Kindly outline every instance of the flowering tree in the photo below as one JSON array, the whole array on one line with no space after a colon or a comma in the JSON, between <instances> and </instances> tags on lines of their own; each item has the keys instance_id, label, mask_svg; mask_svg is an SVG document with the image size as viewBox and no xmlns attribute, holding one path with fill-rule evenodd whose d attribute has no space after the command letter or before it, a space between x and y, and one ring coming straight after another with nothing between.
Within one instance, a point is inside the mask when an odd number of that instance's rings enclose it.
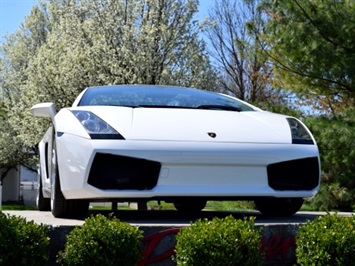
<instances>
[{"instance_id":1,"label":"flowering tree","mask_svg":"<svg viewBox=\"0 0 355 266\"><path fill-rule=\"evenodd\" d=\"M7 116L6 120L11 127L18 142L21 147L34 147L51 121L31 117L29 108L36 103L46 101L55 102L58 109L70 105L78 94L88 86L115 84L161 84L191 86L212 90L215 85L215 75L205 51L205 44L199 37L200 28L194 17L197 11L198 0L121 0L117 1L103 0L49 0L36 5L19 30L7 38L0 47L1 51L0 86L4 92L4 102Z\"/></svg>"}]
</instances>

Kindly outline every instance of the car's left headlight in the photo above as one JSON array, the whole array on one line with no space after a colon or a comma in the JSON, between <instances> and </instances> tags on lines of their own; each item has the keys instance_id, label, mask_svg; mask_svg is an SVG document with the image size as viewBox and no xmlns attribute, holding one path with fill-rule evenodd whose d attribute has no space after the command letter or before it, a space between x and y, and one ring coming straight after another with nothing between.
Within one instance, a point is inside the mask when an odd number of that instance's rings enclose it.
<instances>
[{"instance_id":1,"label":"car's left headlight","mask_svg":"<svg viewBox=\"0 0 355 266\"><path fill-rule=\"evenodd\" d=\"M89 111L80 110L80 111L76 110L72 110L72 112L75 116L80 122L86 130L92 139L123 139L125 138L103 120L99 117L93 113Z\"/></svg>"},{"instance_id":2,"label":"car's left headlight","mask_svg":"<svg viewBox=\"0 0 355 266\"><path fill-rule=\"evenodd\" d=\"M311 135L304 125L301 122L294 118L287 118L290 128L292 137L292 143L295 144L315 144Z\"/></svg>"}]
</instances>

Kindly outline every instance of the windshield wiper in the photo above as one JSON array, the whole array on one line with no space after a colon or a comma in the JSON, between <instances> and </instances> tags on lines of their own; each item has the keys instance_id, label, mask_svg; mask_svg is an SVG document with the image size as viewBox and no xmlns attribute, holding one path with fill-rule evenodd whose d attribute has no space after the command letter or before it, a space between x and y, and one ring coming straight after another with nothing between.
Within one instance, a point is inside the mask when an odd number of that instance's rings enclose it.
<instances>
[{"instance_id":1,"label":"windshield wiper","mask_svg":"<svg viewBox=\"0 0 355 266\"><path fill-rule=\"evenodd\" d=\"M139 107L144 108L174 108L187 109L191 109L192 107L183 106L165 105L138 105L134 107L139 108Z\"/></svg>"},{"instance_id":2,"label":"windshield wiper","mask_svg":"<svg viewBox=\"0 0 355 266\"><path fill-rule=\"evenodd\" d=\"M242 109L234 106L218 105L202 105L195 107L184 106L164 105L155 105L151 104L153 105L142 105L132 106L132 108L163 108L182 109L196 109L215 110L236 111L239 112L243 111Z\"/></svg>"},{"instance_id":3,"label":"windshield wiper","mask_svg":"<svg viewBox=\"0 0 355 266\"><path fill-rule=\"evenodd\" d=\"M218 105L201 105L197 107L196 108L196 109L200 109L213 110L218 110L235 111L239 112L243 111L242 109L234 106Z\"/></svg>"}]
</instances>

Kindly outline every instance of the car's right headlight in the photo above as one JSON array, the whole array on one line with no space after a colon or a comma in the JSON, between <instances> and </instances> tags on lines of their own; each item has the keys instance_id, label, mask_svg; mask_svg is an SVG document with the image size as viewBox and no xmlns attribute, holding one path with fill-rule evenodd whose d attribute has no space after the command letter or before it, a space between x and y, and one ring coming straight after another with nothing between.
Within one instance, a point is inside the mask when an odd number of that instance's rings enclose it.
<instances>
[{"instance_id":1,"label":"car's right headlight","mask_svg":"<svg viewBox=\"0 0 355 266\"><path fill-rule=\"evenodd\" d=\"M103 120L99 117L93 113L89 111L79 110L73 110L71 111L80 122L86 130L92 139L123 139L125 138Z\"/></svg>"},{"instance_id":2,"label":"car's right headlight","mask_svg":"<svg viewBox=\"0 0 355 266\"><path fill-rule=\"evenodd\" d=\"M295 144L314 144L313 138L307 129L301 122L294 118L287 118L287 120L289 124L291 132L292 139L292 143Z\"/></svg>"}]
</instances>

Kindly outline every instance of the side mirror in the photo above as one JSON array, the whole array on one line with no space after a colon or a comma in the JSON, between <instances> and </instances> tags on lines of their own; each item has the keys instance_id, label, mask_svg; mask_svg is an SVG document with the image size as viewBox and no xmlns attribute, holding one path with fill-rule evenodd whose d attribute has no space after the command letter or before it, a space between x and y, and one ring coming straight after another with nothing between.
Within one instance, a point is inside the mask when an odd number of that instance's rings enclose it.
<instances>
[{"instance_id":1,"label":"side mirror","mask_svg":"<svg viewBox=\"0 0 355 266\"><path fill-rule=\"evenodd\" d=\"M32 115L37 116L44 117L48 117L52 119L53 122L56 114L55 104L50 102L45 102L47 103L40 103L33 106L30 110L32 114Z\"/></svg>"}]
</instances>

